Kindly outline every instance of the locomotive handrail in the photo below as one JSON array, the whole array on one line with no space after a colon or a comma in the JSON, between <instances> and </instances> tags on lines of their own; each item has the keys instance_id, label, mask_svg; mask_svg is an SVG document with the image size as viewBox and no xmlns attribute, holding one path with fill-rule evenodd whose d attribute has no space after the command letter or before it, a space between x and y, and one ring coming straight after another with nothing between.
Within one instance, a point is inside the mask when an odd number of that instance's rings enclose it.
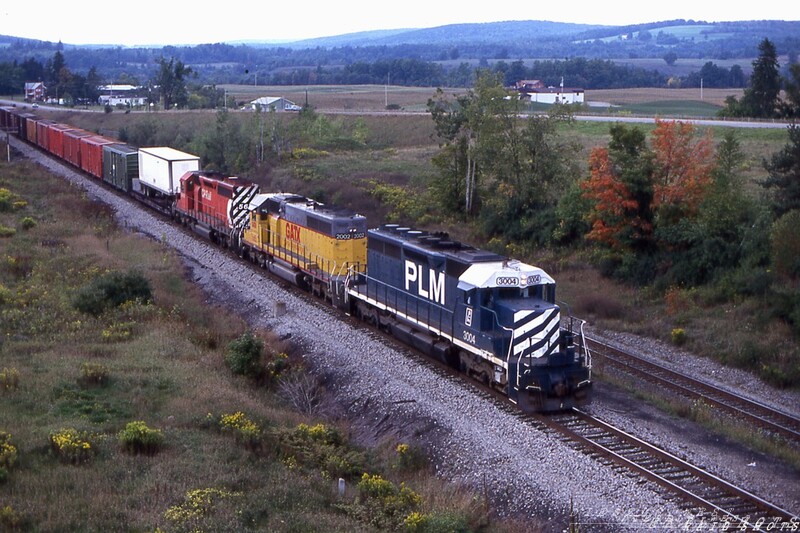
<instances>
[{"instance_id":1,"label":"locomotive handrail","mask_svg":"<svg viewBox=\"0 0 800 533\"><path fill-rule=\"evenodd\" d=\"M586 321L581 319L576 319L580 321L580 330L581 342L583 345L585 356L586 366L589 372L589 376L591 379L592 361L591 353L589 350L586 336L584 332Z\"/></svg>"}]
</instances>

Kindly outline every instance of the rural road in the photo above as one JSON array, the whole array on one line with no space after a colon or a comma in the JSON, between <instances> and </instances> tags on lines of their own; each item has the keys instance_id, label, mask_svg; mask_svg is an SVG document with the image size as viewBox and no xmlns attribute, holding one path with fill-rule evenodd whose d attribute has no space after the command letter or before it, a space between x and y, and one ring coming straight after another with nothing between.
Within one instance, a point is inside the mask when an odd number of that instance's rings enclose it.
<instances>
[{"instance_id":1,"label":"rural road","mask_svg":"<svg viewBox=\"0 0 800 533\"><path fill-rule=\"evenodd\" d=\"M674 117L637 117L625 115L589 115L575 114L574 119L579 121L602 122L640 123L651 124L658 118L669 120L678 120L701 126L744 128L780 129L789 127L789 122L780 121L732 120L723 120L704 118ZM386 115L429 115L427 111L414 112L404 111L387 111L383 110L365 111L352 111L332 109L318 109L319 112L324 113L350 115L362 115L367 114L375 116ZM64 110L88 112L102 112L102 109L89 110L77 108L65 108L58 106L51 106L41 105L35 110L29 103L11 100L0 99L0 106L14 106L28 108L27 112L35 113L40 109L45 109L53 111Z\"/></svg>"}]
</instances>

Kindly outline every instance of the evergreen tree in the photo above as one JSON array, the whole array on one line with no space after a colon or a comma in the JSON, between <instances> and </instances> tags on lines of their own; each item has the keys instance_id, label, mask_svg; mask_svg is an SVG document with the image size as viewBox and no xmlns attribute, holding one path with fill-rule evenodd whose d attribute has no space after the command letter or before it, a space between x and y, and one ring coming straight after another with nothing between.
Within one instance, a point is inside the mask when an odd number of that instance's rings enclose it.
<instances>
[{"instance_id":1,"label":"evergreen tree","mask_svg":"<svg viewBox=\"0 0 800 533\"><path fill-rule=\"evenodd\" d=\"M760 56L753 62L753 70L750 80L750 87L746 89L742 98L742 103L745 113L749 116L760 118L771 118L776 117L781 86L781 81L776 49L773 43L768 39L764 39L759 45Z\"/></svg>"},{"instance_id":2,"label":"evergreen tree","mask_svg":"<svg viewBox=\"0 0 800 533\"><path fill-rule=\"evenodd\" d=\"M789 141L782 150L772 155L770 160L764 162L764 166L770 176L761 184L772 191L772 210L776 218L794 209L800 209L800 125L793 124L788 127Z\"/></svg>"},{"instance_id":3,"label":"evergreen tree","mask_svg":"<svg viewBox=\"0 0 800 533\"><path fill-rule=\"evenodd\" d=\"M793 63L789 68L790 77L786 79L784 83L785 87L785 98L781 105L781 115L788 118L795 119L800 118L800 63Z\"/></svg>"}]
</instances>

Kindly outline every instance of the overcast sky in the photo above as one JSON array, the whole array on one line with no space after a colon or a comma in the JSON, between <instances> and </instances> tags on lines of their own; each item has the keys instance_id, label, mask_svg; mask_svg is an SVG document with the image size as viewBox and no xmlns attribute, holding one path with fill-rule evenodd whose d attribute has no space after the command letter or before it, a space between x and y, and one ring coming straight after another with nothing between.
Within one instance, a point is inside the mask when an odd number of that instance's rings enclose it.
<instances>
[{"instance_id":1,"label":"overcast sky","mask_svg":"<svg viewBox=\"0 0 800 533\"><path fill-rule=\"evenodd\" d=\"M396 2L382 2L374 0L318 0L270 2L185 2L170 0L138 0L117 2L89 0L23 2L19 0L4 0L0 13L0 34L72 44L173 45L249 40L296 40L372 30L433 27L450 24L489 22L512 20L537 20L591 24L624 25L679 19L708 21L765 20L800 20L800 2L793 0L781 4L774 2L725 2L686 0L659 0L633 3L613 0L574 0L567 2L478 2L439 0L408 0Z\"/></svg>"}]
</instances>

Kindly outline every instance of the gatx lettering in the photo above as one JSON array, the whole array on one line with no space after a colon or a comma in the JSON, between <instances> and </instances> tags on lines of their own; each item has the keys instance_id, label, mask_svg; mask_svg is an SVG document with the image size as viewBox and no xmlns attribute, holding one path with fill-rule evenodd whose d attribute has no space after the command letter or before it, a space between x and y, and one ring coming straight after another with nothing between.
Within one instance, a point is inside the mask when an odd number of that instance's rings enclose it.
<instances>
[{"instance_id":1,"label":"gatx lettering","mask_svg":"<svg viewBox=\"0 0 800 533\"><path fill-rule=\"evenodd\" d=\"M442 305L445 305L445 277L444 272L438 272L429 268L425 269L421 266L409 260L405 260L405 290L411 292L414 285L419 296L426 298Z\"/></svg>"},{"instance_id":2,"label":"gatx lettering","mask_svg":"<svg viewBox=\"0 0 800 533\"><path fill-rule=\"evenodd\" d=\"M291 241L300 242L300 237L301 227L297 225L287 222L286 227L286 238Z\"/></svg>"}]
</instances>

